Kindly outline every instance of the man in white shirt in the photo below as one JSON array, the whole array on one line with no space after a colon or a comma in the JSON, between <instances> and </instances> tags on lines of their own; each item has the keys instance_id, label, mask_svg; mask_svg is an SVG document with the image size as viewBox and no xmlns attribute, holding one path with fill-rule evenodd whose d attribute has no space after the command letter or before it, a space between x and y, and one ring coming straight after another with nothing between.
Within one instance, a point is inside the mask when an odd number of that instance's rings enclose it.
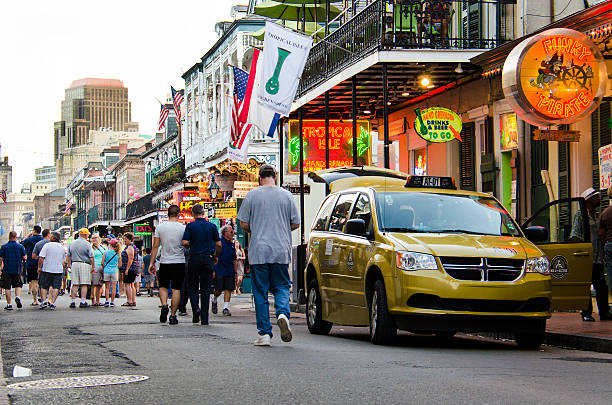
<instances>
[{"instance_id":1,"label":"man in white shirt","mask_svg":"<svg viewBox=\"0 0 612 405\"><path fill-rule=\"evenodd\" d=\"M160 323L166 323L169 310L167 302L168 296L168 289L172 287L171 311L171 315L169 319L169 324L174 325L178 324L178 319L176 315L180 301L181 289L185 275L185 256L182 243L185 227L179 220L180 208L176 205L171 205L168 209L168 221L162 223L157 226L155 231L151 255L152 259L149 269L150 274L154 274L155 270L154 259L156 256L161 243L161 249L160 266L157 275L159 287L159 295L162 306L160 316Z\"/></svg>"},{"instance_id":2,"label":"man in white shirt","mask_svg":"<svg viewBox=\"0 0 612 405\"><path fill-rule=\"evenodd\" d=\"M56 308L55 303L62 283L64 263L66 259L66 249L59 243L60 237L59 232L51 232L50 242L44 245L41 251L38 255L39 259L38 269L39 277L39 283L42 301L40 308L42 309L47 308L52 309ZM47 303L47 295L50 291L49 299Z\"/></svg>"}]
</instances>

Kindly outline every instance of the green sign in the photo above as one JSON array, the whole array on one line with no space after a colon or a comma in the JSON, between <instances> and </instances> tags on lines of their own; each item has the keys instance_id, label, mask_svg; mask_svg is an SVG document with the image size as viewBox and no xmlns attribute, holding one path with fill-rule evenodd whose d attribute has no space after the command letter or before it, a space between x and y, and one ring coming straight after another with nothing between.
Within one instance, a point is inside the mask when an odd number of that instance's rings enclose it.
<instances>
[{"instance_id":1,"label":"green sign","mask_svg":"<svg viewBox=\"0 0 612 405\"><path fill-rule=\"evenodd\" d=\"M415 108L416 117L414 127L417 134L427 141L438 143L448 142L454 139L462 140L460 134L462 127L461 117L451 110L440 107L433 107L422 110Z\"/></svg>"},{"instance_id":2,"label":"green sign","mask_svg":"<svg viewBox=\"0 0 612 405\"><path fill-rule=\"evenodd\" d=\"M134 224L133 227L133 233L134 235L145 236L151 236L153 232L153 230L152 226L148 223L143 223L141 224Z\"/></svg>"}]
</instances>

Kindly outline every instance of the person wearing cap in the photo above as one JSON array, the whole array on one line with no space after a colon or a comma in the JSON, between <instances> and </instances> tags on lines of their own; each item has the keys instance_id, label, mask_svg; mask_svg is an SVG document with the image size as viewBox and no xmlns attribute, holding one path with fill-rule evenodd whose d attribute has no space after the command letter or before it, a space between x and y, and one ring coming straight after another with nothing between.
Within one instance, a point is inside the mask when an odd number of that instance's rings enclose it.
<instances>
[{"instance_id":1,"label":"person wearing cap","mask_svg":"<svg viewBox=\"0 0 612 405\"><path fill-rule=\"evenodd\" d=\"M71 277L72 281L71 296L71 301L70 308L76 308L75 302L79 286L81 294L80 308L86 308L90 305L86 302L87 289L91 285L92 275L95 271L94 253L91 245L87 239L90 233L87 228L82 228L78 231L79 238L71 243L68 247L67 266L71 268Z\"/></svg>"},{"instance_id":2,"label":"person wearing cap","mask_svg":"<svg viewBox=\"0 0 612 405\"><path fill-rule=\"evenodd\" d=\"M599 192L590 187L581 194L581 197L585 199L591 239L593 250L592 283L596 293L596 299L599 313L602 320L606 320L610 317L606 283L604 274L603 251L599 236L597 209L600 204L600 199ZM584 235L583 217L582 213L579 209L574 216L570 240L581 240ZM588 307L581 312L582 320L586 322L592 322L596 320L592 317L593 308L592 301L589 294Z\"/></svg>"},{"instance_id":3,"label":"person wearing cap","mask_svg":"<svg viewBox=\"0 0 612 405\"><path fill-rule=\"evenodd\" d=\"M251 235L249 244L248 257L250 263L258 336L254 343L257 346L270 346L270 340L273 336L269 313L268 292L273 292L275 299L276 315L282 341L289 342L293 339L289 323L290 313L289 297L291 283L287 267L291 259L292 240L291 232L300 226L300 217L293 195L288 191L276 186L276 171L271 165L263 164L259 170L259 178L260 186L250 191L243 201L237 217L242 228Z\"/></svg>"},{"instance_id":4,"label":"person wearing cap","mask_svg":"<svg viewBox=\"0 0 612 405\"><path fill-rule=\"evenodd\" d=\"M214 264L221 251L221 243L217 226L204 218L204 207L200 204L195 204L192 208L192 214L195 220L186 225L182 239L182 243L184 247L189 249L188 272L187 270L189 298L192 309L192 322L196 323L200 322L203 325L208 325L209 317L209 311L210 289ZM213 313L216 313L216 300L213 307Z\"/></svg>"}]
</instances>

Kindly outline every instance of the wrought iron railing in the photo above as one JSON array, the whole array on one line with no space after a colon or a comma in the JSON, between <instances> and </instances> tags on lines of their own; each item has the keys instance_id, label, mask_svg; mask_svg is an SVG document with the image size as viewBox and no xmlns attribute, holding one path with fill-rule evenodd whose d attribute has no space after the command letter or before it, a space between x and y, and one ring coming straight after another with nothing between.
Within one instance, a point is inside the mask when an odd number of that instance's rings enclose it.
<instances>
[{"instance_id":1,"label":"wrought iron railing","mask_svg":"<svg viewBox=\"0 0 612 405\"><path fill-rule=\"evenodd\" d=\"M516 0L376 0L361 10L313 47L307 60L298 91L299 97L347 67L361 60L376 50L427 49L473 49L482 50L494 48L514 38L515 33L514 12Z\"/></svg>"},{"instance_id":2,"label":"wrought iron railing","mask_svg":"<svg viewBox=\"0 0 612 405\"><path fill-rule=\"evenodd\" d=\"M74 226L73 228L78 230L79 229L87 226L87 211L81 210L74 219Z\"/></svg>"},{"instance_id":3,"label":"wrought iron railing","mask_svg":"<svg viewBox=\"0 0 612 405\"><path fill-rule=\"evenodd\" d=\"M152 194L148 194L126 205L126 219L132 219L146 214L156 210L155 209L152 200Z\"/></svg>"},{"instance_id":4,"label":"wrought iron railing","mask_svg":"<svg viewBox=\"0 0 612 405\"><path fill-rule=\"evenodd\" d=\"M94 223L98 221L109 221L114 219L115 211L115 204L110 202L105 202L98 204L88 210L87 219L88 225Z\"/></svg>"}]
</instances>

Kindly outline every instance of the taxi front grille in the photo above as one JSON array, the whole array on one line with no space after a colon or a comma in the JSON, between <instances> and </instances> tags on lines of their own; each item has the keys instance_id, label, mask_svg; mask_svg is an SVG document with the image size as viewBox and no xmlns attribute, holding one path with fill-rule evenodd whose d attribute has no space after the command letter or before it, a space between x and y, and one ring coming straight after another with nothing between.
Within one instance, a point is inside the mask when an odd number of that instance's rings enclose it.
<instances>
[{"instance_id":1,"label":"taxi front grille","mask_svg":"<svg viewBox=\"0 0 612 405\"><path fill-rule=\"evenodd\" d=\"M544 312L550 310L550 301L543 297L531 298L525 301L505 300L458 299L441 298L441 297L434 295L418 293L411 296L407 303L410 307L436 310L459 311L482 312Z\"/></svg>"},{"instance_id":2,"label":"taxi front grille","mask_svg":"<svg viewBox=\"0 0 612 405\"><path fill-rule=\"evenodd\" d=\"M473 281L500 281L511 282L520 278L523 272L524 266L524 260L520 259L488 258L468 257L440 257L440 260L446 273L451 277L458 280Z\"/></svg>"}]
</instances>

